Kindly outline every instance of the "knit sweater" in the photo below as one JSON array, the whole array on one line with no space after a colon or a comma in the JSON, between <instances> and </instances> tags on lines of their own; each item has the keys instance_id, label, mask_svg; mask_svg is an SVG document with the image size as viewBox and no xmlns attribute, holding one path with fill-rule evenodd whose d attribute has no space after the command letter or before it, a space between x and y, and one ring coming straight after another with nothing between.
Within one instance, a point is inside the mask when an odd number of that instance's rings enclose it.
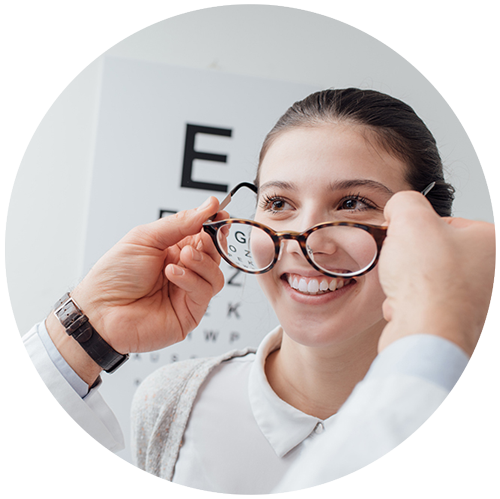
<instances>
[{"instance_id":1,"label":"knit sweater","mask_svg":"<svg viewBox=\"0 0 500 499\"><path fill-rule=\"evenodd\" d=\"M183 436L199 389L212 370L224 361L243 356L256 351L253 347L240 350L234 350L217 357L182 361L167 365L151 374L140 386L134 396L131 415L132 433L132 451L138 467L154 475L171 481L175 471L175 466L182 443Z\"/></svg>"}]
</instances>

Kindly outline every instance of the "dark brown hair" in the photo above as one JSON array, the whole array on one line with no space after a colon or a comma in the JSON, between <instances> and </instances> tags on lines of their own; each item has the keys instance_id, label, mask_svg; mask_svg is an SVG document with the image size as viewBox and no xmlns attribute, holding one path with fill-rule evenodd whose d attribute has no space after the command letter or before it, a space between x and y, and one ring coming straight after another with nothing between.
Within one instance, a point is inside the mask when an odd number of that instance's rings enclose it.
<instances>
[{"instance_id":1,"label":"dark brown hair","mask_svg":"<svg viewBox=\"0 0 500 499\"><path fill-rule=\"evenodd\" d=\"M290 128L309 127L340 123L360 125L372 131L379 145L389 153L401 160L407 165L405 179L414 190L421 191L432 182L437 183L426 197L440 216L450 216L454 195L454 189L444 178L442 163L435 139L427 127L410 106L399 100L390 96L376 91L348 88L346 89L330 89L314 93L302 100L293 104L279 120L265 138L260 154L259 163L255 185L259 185L260 167L267 151L278 135Z\"/></svg>"}]
</instances>

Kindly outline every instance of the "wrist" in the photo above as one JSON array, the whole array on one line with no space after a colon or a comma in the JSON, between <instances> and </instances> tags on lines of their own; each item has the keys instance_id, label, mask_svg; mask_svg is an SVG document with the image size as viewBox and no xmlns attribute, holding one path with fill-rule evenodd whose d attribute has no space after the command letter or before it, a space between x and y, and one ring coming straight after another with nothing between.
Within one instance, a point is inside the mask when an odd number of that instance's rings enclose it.
<instances>
[{"instance_id":1,"label":"wrist","mask_svg":"<svg viewBox=\"0 0 500 499\"><path fill-rule=\"evenodd\" d=\"M93 299L97 293L88 292L85 285L85 281L83 281L70 292L71 296L82 312L88 317L89 321L94 327L97 330L101 332L104 330L103 317L98 304Z\"/></svg>"},{"instance_id":2,"label":"wrist","mask_svg":"<svg viewBox=\"0 0 500 499\"><path fill-rule=\"evenodd\" d=\"M69 365L82 380L90 386L92 386L102 372L101 368L82 348L75 339L68 335L52 310L45 322L47 331L54 345L65 360Z\"/></svg>"},{"instance_id":3,"label":"wrist","mask_svg":"<svg viewBox=\"0 0 500 499\"><path fill-rule=\"evenodd\" d=\"M96 290L86 284L86 279L85 279L73 289L70 294L75 303L82 312L88 319L89 322L105 342L115 350L124 355L130 352L123 350L119 345L118 350L114 344L113 339L109 337L107 329L107 323L105 319L106 314L105 313L106 308L102 305L104 301Z\"/></svg>"},{"instance_id":4,"label":"wrist","mask_svg":"<svg viewBox=\"0 0 500 499\"><path fill-rule=\"evenodd\" d=\"M447 313L443 311L437 311L436 313L408 314L404 316L396 316L392 318L384 329L379 340L378 351L380 352L392 343L404 337L409 336L423 334L438 336L453 343L463 350L469 356L471 356L477 343L480 332L476 334L476 327L463 320L459 322L455 314Z\"/></svg>"},{"instance_id":5,"label":"wrist","mask_svg":"<svg viewBox=\"0 0 500 499\"><path fill-rule=\"evenodd\" d=\"M98 332L73 297L67 292L55 305L54 314L62 326L68 336L76 340L81 348L92 358L92 360L108 373L112 373L125 362L129 359L128 354L122 354L116 351Z\"/></svg>"}]
</instances>

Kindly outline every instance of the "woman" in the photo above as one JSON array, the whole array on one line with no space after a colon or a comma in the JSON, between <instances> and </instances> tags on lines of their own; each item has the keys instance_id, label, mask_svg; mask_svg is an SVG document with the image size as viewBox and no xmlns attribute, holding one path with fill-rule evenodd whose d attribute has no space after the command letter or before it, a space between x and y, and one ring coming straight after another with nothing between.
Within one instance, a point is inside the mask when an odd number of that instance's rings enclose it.
<instances>
[{"instance_id":1,"label":"woman","mask_svg":"<svg viewBox=\"0 0 500 499\"><path fill-rule=\"evenodd\" d=\"M265 493L273 488L290 465L297 461L315 433L332 425L335 416L358 382L362 380L377 354L378 341L385 324L382 313L383 293L375 270L354 278L337 278L325 275L309 264L296 241L287 241L281 248L279 260L271 270L258 276L260 284L282 324L263 341L256 355L238 352L207 368L202 361L187 362L158 371L137 391L134 407L138 464L149 471L179 483L207 490L230 492ZM258 193L255 220L277 231L304 231L321 222L344 221L381 225L384 221L383 208L394 192L411 189L422 190L431 182L437 182L428 197L442 215L450 214L453 190L443 179L442 167L434 140L423 123L406 104L376 92L348 89L314 94L288 110L265 140L255 183ZM173 385L183 396L191 390L194 399L180 411L186 416L179 427L169 420L181 403L172 392ZM200 366L210 372L200 387L181 385ZM177 456L177 443L182 436L182 446ZM221 242L222 254L227 242Z\"/></svg>"},{"instance_id":2,"label":"woman","mask_svg":"<svg viewBox=\"0 0 500 499\"><path fill-rule=\"evenodd\" d=\"M339 411L376 358L379 338L386 323L381 309L385 298L375 269L359 273L351 258L321 270L313 267L297 241L283 240L274 267L256 277L280 320L280 326L266 337L255 354L252 350L232 352L214 359L197 359L166 366L150 376L136 392L133 409L134 446L138 465L149 472L178 483L207 490L235 493L265 493L271 491L313 442L333 428ZM374 91L349 89L318 92L291 107L267 136L262 149L256 181L258 196L255 221L277 231L302 232L322 222L342 221L376 225L384 224L383 207L395 192L409 189L419 191L435 183L427 197L439 215L450 216L454 190L444 181L441 160L432 135L410 107L400 101ZM207 233L190 234L181 227L177 238L166 237L159 229L169 222L160 221L133 230L99 262L71 294L97 331L119 354L154 350L182 340L200 320L210 298L222 288L222 276L218 267L220 258ZM46 321L49 335L63 357L89 386L93 386L101 370L65 332L54 313ZM207 219L217 209L213 199L198 209L197 216ZM311 250L311 259L321 265L322 260ZM175 220L187 220L189 215L182 213ZM328 253L319 242L318 253ZM215 220L228 218L222 211ZM223 237L219 249L224 254Z\"/></svg>"}]
</instances>

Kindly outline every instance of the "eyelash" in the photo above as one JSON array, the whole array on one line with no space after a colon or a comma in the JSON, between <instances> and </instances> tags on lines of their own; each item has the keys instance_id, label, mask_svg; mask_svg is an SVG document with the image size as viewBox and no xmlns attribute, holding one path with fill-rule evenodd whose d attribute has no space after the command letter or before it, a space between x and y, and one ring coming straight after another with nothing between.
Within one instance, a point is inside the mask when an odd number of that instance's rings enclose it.
<instances>
[{"instance_id":1,"label":"eyelash","mask_svg":"<svg viewBox=\"0 0 500 499\"><path fill-rule=\"evenodd\" d=\"M346 210L349 211L363 211L371 209L379 209L375 204L366 198L364 197L359 193L357 194L351 194L344 196L338 203L339 208L341 205L347 201L353 200L359 202L363 203L366 207L356 210Z\"/></svg>"},{"instance_id":2,"label":"eyelash","mask_svg":"<svg viewBox=\"0 0 500 499\"><path fill-rule=\"evenodd\" d=\"M286 199L280 196L276 195L266 195L268 194L264 195L262 200L260 201L259 206L261 209L269 211L274 214L280 213L283 210L275 210L271 208L273 202L279 201L290 204Z\"/></svg>"},{"instance_id":3,"label":"eyelash","mask_svg":"<svg viewBox=\"0 0 500 499\"><path fill-rule=\"evenodd\" d=\"M380 209L372 202L363 196L360 193L356 194L350 194L343 197L337 204L338 208L344 203L351 200L359 202L365 205L365 207L355 210L351 209L351 210L346 209L345 211L363 211L373 209ZM284 210L278 210L272 209L272 204L277 201L290 204L286 199L278 195L264 195L262 200L260 201L259 205L261 209L269 211L274 214L282 212Z\"/></svg>"}]
</instances>

